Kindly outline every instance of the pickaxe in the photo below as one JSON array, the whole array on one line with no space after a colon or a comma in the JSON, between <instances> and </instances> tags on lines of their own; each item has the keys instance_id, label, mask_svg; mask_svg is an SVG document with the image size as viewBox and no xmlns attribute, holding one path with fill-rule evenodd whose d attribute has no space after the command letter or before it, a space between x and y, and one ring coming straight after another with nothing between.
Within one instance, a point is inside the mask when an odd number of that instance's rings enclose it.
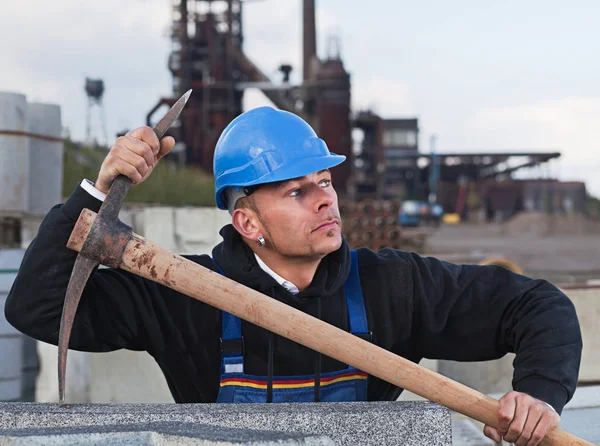
<instances>
[{"instance_id":1,"label":"pickaxe","mask_svg":"<svg viewBox=\"0 0 600 446\"><path fill-rule=\"evenodd\" d=\"M118 267L119 262L118 258L127 244L128 234L122 235L114 231L116 227L122 227L122 223L117 219L124 197L132 183L130 179L123 175L119 175L114 181L98 213L98 217L89 231L96 237L91 237L82 246L80 253L77 257L72 271L65 298L59 332L58 357L59 397L60 404L64 405L64 397L67 355L70 337L77 308L84 288L93 270L100 264ZM153 130L158 139L162 138L179 116L193 90L188 90L170 109L162 119L154 126ZM118 242L119 246L111 245Z\"/></svg>"},{"instance_id":2,"label":"pickaxe","mask_svg":"<svg viewBox=\"0 0 600 446\"><path fill-rule=\"evenodd\" d=\"M498 401L481 393L403 358L349 333L260 293L182 257L165 250L135 233L117 218L124 195L131 183L119 176L113 184L98 214L86 209L82 211L67 244L70 249L79 252L68 287L59 338L59 393L61 404L64 404L64 382L67 351L70 333L78 302L90 273L99 263L114 268L120 268L173 289L340 361L488 425L498 427ZM554 427L540 444L547 445L592 445L586 441ZM174 121L177 112L176 105L167 115ZM155 130L160 139L160 131Z\"/></svg>"}]
</instances>

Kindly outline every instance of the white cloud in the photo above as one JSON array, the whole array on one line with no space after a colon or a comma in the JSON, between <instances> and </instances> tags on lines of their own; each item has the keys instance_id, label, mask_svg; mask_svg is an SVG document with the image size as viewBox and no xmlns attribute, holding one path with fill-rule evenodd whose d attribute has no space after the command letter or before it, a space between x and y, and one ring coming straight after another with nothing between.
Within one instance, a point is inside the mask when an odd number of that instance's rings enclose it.
<instances>
[{"instance_id":1,"label":"white cloud","mask_svg":"<svg viewBox=\"0 0 600 446\"><path fill-rule=\"evenodd\" d=\"M4 3L0 21L0 40L10 43L3 46L3 68L0 72L0 90L25 94L29 101L56 103L62 105L63 125L69 127L74 138L82 138L85 133L86 98L84 88L85 77L102 78L105 82L105 103L109 141L114 140L116 132L126 126L137 126L145 123L145 116L161 95L170 94L170 75L166 66L169 44L164 33L170 19L170 3L163 0L82 2L75 0L63 0L59 2L10 0ZM95 127L96 134L102 139L99 128Z\"/></svg>"},{"instance_id":2,"label":"white cloud","mask_svg":"<svg viewBox=\"0 0 600 446\"><path fill-rule=\"evenodd\" d=\"M600 97L569 97L567 98L541 101L530 104L501 107L484 108L466 120L464 130L473 146L484 145L492 149L504 149L512 147L517 149L532 148L561 151L562 155L558 164L558 175L565 180L586 180L589 191L600 197L600 159L600 151L597 128L600 115Z\"/></svg>"},{"instance_id":3,"label":"white cloud","mask_svg":"<svg viewBox=\"0 0 600 446\"><path fill-rule=\"evenodd\" d=\"M301 77L302 69L301 38L301 22L302 10L300 1L266 1L262 2L249 2L244 5L244 33L247 38L244 43L244 52L274 83L280 80L281 76L278 72L278 68L283 62L293 65L292 80L297 82Z\"/></svg>"},{"instance_id":4,"label":"white cloud","mask_svg":"<svg viewBox=\"0 0 600 446\"><path fill-rule=\"evenodd\" d=\"M279 82L281 78L278 68L283 62L293 65L293 70L291 78L292 83L299 83L302 79L302 0L275 0L259 2L250 2L244 5L244 31L246 36L251 36L245 41L244 51L253 62L274 82ZM340 23L335 12L328 9L324 6L319 5L316 12L316 21L317 51L320 57L324 57L327 43L328 36L332 34L341 35L341 28ZM342 40L342 57L344 49Z\"/></svg>"},{"instance_id":5,"label":"white cloud","mask_svg":"<svg viewBox=\"0 0 600 446\"><path fill-rule=\"evenodd\" d=\"M268 106L275 107L275 105L259 90L255 88L249 88L244 91L243 103L242 105L244 111L250 110L259 107L264 106Z\"/></svg>"},{"instance_id":6,"label":"white cloud","mask_svg":"<svg viewBox=\"0 0 600 446\"><path fill-rule=\"evenodd\" d=\"M375 76L358 82L353 82L352 89L352 106L354 110L363 109L370 109L386 118L392 118L406 116L414 116L415 112L415 106L411 88L405 82Z\"/></svg>"}]
</instances>

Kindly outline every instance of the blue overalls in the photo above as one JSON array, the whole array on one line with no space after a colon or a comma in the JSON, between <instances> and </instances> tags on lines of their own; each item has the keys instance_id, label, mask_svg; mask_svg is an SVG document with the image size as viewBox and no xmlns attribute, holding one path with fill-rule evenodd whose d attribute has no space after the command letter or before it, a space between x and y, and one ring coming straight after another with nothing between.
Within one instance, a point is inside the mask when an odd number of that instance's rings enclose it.
<instances>
[{"instance_id":1,"label":"blue overalls","mask_svg":"<svg viewBox=\"0 0 600 446\"><path fill-rule=\"evenodd\" d=\"M241 319L223 311L222 318L222 355L220 385L217 403L261 403L268 402L268 377L244 374L243 341L241 330ZM351 366L341 370L319 374L319 401L328 402L355 401L366 401L368 374ZM345 284L345 292L351 333L370 340L371 334L368 330L368 325L358 271L358 262L356 252L351 250L351 272ZM302 375L300 376L272 376L270 397L272 402L315 402L315 375Z\"/></svg>"}]
</instances>

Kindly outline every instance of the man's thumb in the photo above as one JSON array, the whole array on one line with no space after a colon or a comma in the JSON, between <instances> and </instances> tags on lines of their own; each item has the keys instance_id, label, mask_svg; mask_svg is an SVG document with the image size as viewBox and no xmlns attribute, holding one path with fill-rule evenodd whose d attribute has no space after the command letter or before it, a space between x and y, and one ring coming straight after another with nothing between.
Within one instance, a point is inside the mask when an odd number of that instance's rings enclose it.
<instances>
[{"instance_id":1,"label":"man's thumb","mask_svg":"<svg viewBox=\"0 0 600 446\"><path fill-rule=\"evenodd\" d=\"M496 429L490 426L486 425L483 430L484 435L499 444L502 440L502 438Z\"/></svg>"},{"instance_id":2,"label":"man's thumb","mask_svg":"<svg viewBox=\"0 0 600 446\"><path fill-rule=\"evenodd\" d=\"M157 159L160 159L170 152L173 148L175 144L175 140L173 137L169 136L164 136L160 141L160 147L159 151L157 155Z\"/></svg>"}]
</instances>

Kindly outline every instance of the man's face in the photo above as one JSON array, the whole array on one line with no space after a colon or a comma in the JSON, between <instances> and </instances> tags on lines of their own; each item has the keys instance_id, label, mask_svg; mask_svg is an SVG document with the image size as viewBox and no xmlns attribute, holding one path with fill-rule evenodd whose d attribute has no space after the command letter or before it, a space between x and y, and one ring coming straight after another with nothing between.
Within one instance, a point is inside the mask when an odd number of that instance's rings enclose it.
<instances>
[{"instance_id":1,"label":"man's face","mask_svg":"<svg viewBox=\"0 0 600 446\"><path fill-rule=\"evenodd\" d=\"M283 256L288 257L310 258L315 259L320 258L340 248L342 241L342 226L339 213L337 196L331 181L331 174L327 169L304 177L277 183L263 185L254 192L253 197L259 213L259 219L263 227L264 236L273 249Z\"/></svg>"}]
</instances>

